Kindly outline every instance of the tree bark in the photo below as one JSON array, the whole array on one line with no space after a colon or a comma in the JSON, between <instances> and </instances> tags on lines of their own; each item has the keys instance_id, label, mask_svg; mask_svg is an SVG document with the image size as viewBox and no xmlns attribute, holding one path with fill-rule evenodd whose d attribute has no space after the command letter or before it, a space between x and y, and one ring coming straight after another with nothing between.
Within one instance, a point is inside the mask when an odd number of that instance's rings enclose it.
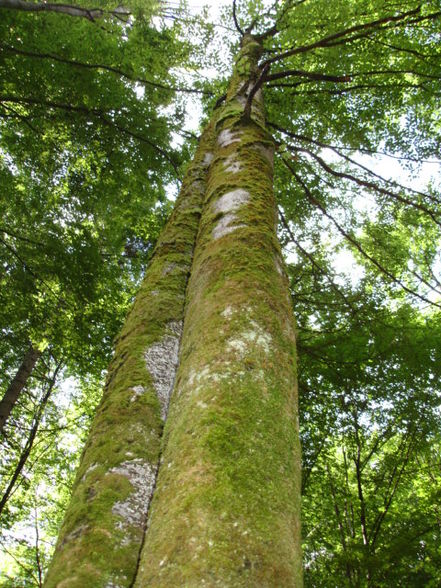
<instances>
[{"instance_id":1,"label":"tree bark","mask_svg":"<svg viewBox=\"0 0 441 588\"><path fill-rule=\"evenodd\" d=\"M189 285L179 369L163 443L164 450L135 587L219 586L236 588L255 586L300 588L302 584L300 536L300 455L298 428L294 325L287 280L276 235L277 218L272 176L274 144L265 126L262 92L257 91L248 118L244 109L261 73L256 65L262 49L251 35L245 35L224 105L214 117L216 142Z\"/></svg>"},{"instance_id":2,"label":"tree bark","mask_svg":"<svg viewBox=\"0 0 441 588\"><path fill-rule=\"evenodd\" d=\"M245 34L224 105L217 109L203 136L195 158L188 171L176 209L165 230L134 305L118 341L105 392L85 450L72 497L45 586L99 587L256 586L302 588L300 537L300 455L298 428L294 325L287 280L276 235L277 217L272 180L274 143L266 129L262 92L254 90L261 74L257 64L263 48L253 37ZM162 426L172 388L173 397L162 440ZM177 360L183 319L186 324Z\"/></svg>"},{"instance_id":3,"label":"tree bark","mask_svg":"<svg viewBox=\"0 0 441 588\"><path fill-rule=\"evenodd\" d=\"M0 518L4 510L10 497L14 490L25 466L34 444L35 439L49 399L53 392L59 372L61 368L61 363L55 369L52 377L48 384L47 390L44 394L40 402L33 421L26 444L20 456L19 460L11 477L8 485L0 501Z\"/></svg>"},{"instance_id":4,"label":"tree bark","mask_svg":"<svg viewBox=\"0 0 441 588\"><path fill-rule=\"evenodd\" d=\"M99 19L107 15L111 15L120 17L129 15L131 12L123 8L114 9L109 11L97 8L83 8L78 6L65 4L38 2L32 2L25 0L0 0L0 9L3 8L31 12L55 12L68 15L68 16L85 18L92 21Z\"/></svg>"},{"instance_id":5,"label":"tree bark","mask_svg":"<svg viewBox=\"0 0 441 588\"><path fill-rule=\"evenodd\" d=\"M150 500L155 486L164 421L167 417L169 397L175 378L184 311L185 294L205 189L206 171L210 158L211 132L209 128L202 137L194 159L187 172L174 211L161 236L141 288L117 342L102 401L94 421L82 458L72 496L45 583L46 588L68 585L73 588L117 586L121 588L132 586L138 565L138 559L144 535Z\"/></svg>"},{"instance_id":6,"label":"tree bark","mask_svg":"<svg viewBox=\"0 0 441 588\"><path fill-rule=\"evenodd\" d=\"M37 362L41 355L40 351L31 345L26 353L24 358L16 374L7 389L0 403L0 434L4 434L4 429L6 422L19 398L22 391L26 385L29 378Z\"/></svg>"}]
</instances>

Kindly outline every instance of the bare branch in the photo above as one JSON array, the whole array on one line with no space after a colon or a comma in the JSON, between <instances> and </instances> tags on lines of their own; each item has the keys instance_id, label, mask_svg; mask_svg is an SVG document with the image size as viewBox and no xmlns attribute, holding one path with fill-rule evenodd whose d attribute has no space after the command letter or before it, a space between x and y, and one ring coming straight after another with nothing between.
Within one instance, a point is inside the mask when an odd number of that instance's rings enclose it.
<instances>
[{"instance_id":1,"label":"bare branch","mask_svg":"<svg viewBox=\"0 0 441 588\"><path fill-rule=\"evenodd\" d=\"M296 152L304 152L311 156L326 172L335 177L345 179L355 183L360 186L373 190L383 195L394 199L417 209L425 213L432 219L434 223L441 227L441 222L437 217L437 213L429 209L423 205L382 187L374 183L357 177L351 174L335 170L330 166L319 156L310 150L305 148L299 148L290 146L290 149Z\"/></svg>"},{"instance_id":2,"label":"bare branch","mask_svg":"<svg viewBox=\"0 0 441 588\"><path fill-rule=\"evenodd\" d=\"M73 17L80 17L92 21L102 18L107 15L114 16L118 18L122 16L128 16L131 14L129 10L121 7L109 11L98 8L84 8L77 6L65 4L38 2L30 2L26 0L0 0L0 9L8 9L32 12L55 12L67 15Z\"/></svg>"},{"instance_id":3,"label":"bare branch","mask_svg":"<svg viewBox=\"0 0 441 588\"><path fill-rule=\"evenodd\" d=\"M343 83L352 81L350 76L340 76L325 74L318 72L310 72L302 70L284 70L286 71L277 72L273 74L267 76L266 81L270 82L275 80L293 76L305 77L305 78L317 81L344 82Z\"/></svg>"},{"instance_id":4,"label":"bare branch","mask_svg":"<svg viewBox=\"0 0 441 588\"><path fill-rule=\"evenodd\" d=\"M373 29L379 28L383 25L391 23L396 23L420 13L422 6L418 6L417 8L395 16L389 16L362 24L356 25L323 38L313 43L293 48L273 57L268 59L265 63L273 63L279 61L296 54L307 52L313 49L321 47L332 46L341 42L345 42L354 40L361 37L353 34L360 31L364 37Z\"/></svg>"},{"instance_id":5,"label":"bare branch","mask_svg":"<svg viewBox=\"0 0 441 588\"><path fill-rule=\"evenodd\" d=\"M352 310L354 310L348 300L344 293L338 288L332 279L329 275L317 262L314 258L298 241L294 236L294 235L285 216L279 206L279 215L282 221L282 223L290 238L299 250L303 256L309 260L313 266L317 268L320 273L327 279L331 287L344 301Z\"/></svg>"},{"instance_id":6,"label":"bare branch","mask_svg":"<svg viewBox=\"0 0 441 588\"><path fill-rule=\"evenodd\" d=\"M244 119L249 119L251 114L252 102L254 97L265 81L266 79L266 74L270 67L269 65L265 65L262 69L258 79L249 93L244 109L243 116Z\"/></svg>"},{"instance_id":7,"label":"bare branch","mask_svg":"<svg viewBox=\"0 0 441 588\"><path fill-rule=\"evenodd\" d=\"M236 3L237 5L237 0L233 0L233 4L232 9L234 23L237 30L240 34L242 36L244 36L244 32L240 26L238 20L236 10L237 8Z\"/></svg>"},{"instance_id":8,"label":"bare branch","mask_svg":"<svg viewBox=\"0 0 441 588\"><path fill-rule=\"evenodd\" d=\"M283 162L291 172L303 190L308 199L315 206L322 212L322 214L332 222L340 233L364 258L368 260L383 274L409 294L419 299L429 305L432 305L441 308L441 304L429 300L429 299L408 287L398 278L384 267L374 258L370 254L365 251L358 241L347 232L340 224L324 207L313 195L307 186L290 164L284 157Z\"/></svg>"},{"instance_id":9,"label":"bare branch","mask_svg":"<svg viewBox=\"0 0 441 588\"><path fill-rule=\"evenodd\" d=\"M133 77L119 68L103 64L91 64L77 61L77 60L68 59L52 53L43 53L43 54L27 51L8 45L0 44L0 49L6 50L22 56L33 58L53 60L64 64L87 69L97 69L111 72L131 81L170 91L200 94L212 96L212 92L190 88L175 86L170 86L138 77Z\"/></svg>"}]
</instances>

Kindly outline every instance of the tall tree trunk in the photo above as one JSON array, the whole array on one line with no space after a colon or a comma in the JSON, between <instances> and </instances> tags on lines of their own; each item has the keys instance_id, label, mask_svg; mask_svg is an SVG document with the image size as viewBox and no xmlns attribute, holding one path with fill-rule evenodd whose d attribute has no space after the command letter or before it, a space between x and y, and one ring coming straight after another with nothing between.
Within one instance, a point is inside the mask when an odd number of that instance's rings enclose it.
<instances>
[{"instance_id":1,"label":"tall tree trunk","mask_svg":"<svg viewBox=\"0 0 441 588\"><path fill-rule=\"evenodd\" d=\"M215 112L188 173L174 213L162 237L145 280L117 344L103 400L83 456L74 491L45 586L94 587L263 586L302 587L300 536L300 456L298 429L294 326L287 282L276 235L277 217L272 185L273 141L266 129L262 93L256 90L260 74L257 64L262 48L252 36L245 35L224 106ZM178 351L184 308L184 293L191 268L185 311L185 327L178 361ZM161 445L162 424L161 417L165 418L176 374L173 399ZM193 262L192 255L197 231L197 242ZM203 215L198 222L203 198Z\"/></svg>"},{"instance_id":2,"label":"tall tree trunk","mask_svg":"<svg viewBox=\"0 0 441 588\"><path fill-rule=\"evenodd\" d=\"M24 447L17 464L3 495L0 500L0 518L11 495L14 491L18 481L26 464L33 447L36 436L48 402L54 390L59 372L60 372L62 365L61 363L56 366L52 376L48 382L48 387L40 401L37 409L35 413L27 441Z\"/></svg>"},{"instance_id":3,"label":"tall tree trunk","mask_svg":"<svg viewBox=\"0 0 441 588\"><path fill-rule=\"evenodd\" d=\"M3 434L5 424L8 418L28 380L37 362L41 355L40 351L31 345L26 353L24 358L16 374L7 389L0 403L0 434Z\"/></svg>"},{"instance_id":4,"label":"tall tree trunk","mask_svg":"<svg viewBox=\"0 0 441 588\"><path fill-rule=\"evenodd\" d=\"M175 379L184 310L185 295L200 216L210 155L211 132L209 128L202 137L194 159L187 172L174 211L161 236L143 283L117 342L103 398L92 427L82 458L72 496L45 584L49 588L63 585L73 588L118 586L122 588L133 585L145 529L150 500L153 492L160 455L160 445L164 421L167 415L169 398Z\"/></svg>"},{"instance_id":5,"label":"tall tree trunk","mask_svg":"<svg viewBox=\"0 0 441 588\"><path fill-rule=\"evenodd\" d=\"M257 63L261 53L261 45L249 35L245 35L224 106L214 117L216 142L189 285L179 369L163 443L165 447L135 587L221 586L226 587L300 587L302 583L300 536L300 456L298 429L294 326L289 293L276 234L277 219L272 176L274 143L266 130L262 94L256 90L260 74ZM249 97L255 93L252 109Z\"/></svg>"}]
</instances>

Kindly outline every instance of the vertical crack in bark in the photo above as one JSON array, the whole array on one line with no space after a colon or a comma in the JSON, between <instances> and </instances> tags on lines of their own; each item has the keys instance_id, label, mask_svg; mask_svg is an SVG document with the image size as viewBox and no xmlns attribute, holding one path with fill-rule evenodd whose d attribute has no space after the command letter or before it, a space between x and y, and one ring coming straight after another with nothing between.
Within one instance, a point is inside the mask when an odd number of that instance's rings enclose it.
<instances>
[{"instance_id":1,"label":"vertical crack in bark","mask_svg":"<svg viewBox=\"0 0 441 588\"><path fill-rule=\"evenodd\" d=\"M177 321L168 324L168 328L177 335L175 336L165 335L154 351L148 355L152 348L146 352L146 358L147 366L155 382L156 391L161 404L161 415L165 423L167 416L171 395L175 386L177 372L179 365L179 354L181 346L183 325L183 321ZM139 548L136 566L132 581L129 588L133 588L137 578L139 568L146 535L148 529L150 509L155 491L163 452L163 447L159 454L156 466L152 472L152 482L149 488L147 503L145 511L142 536L142 540ZM169 364L164 356L167 351L172 352L172 364L174 368L172 373L168 368ZM156 356L159 365L150 367Z\"/></svg>"},{"instance_id":2,"label":"vertical crack in bark","mask_svg":"<svg viewBox=\"0 0 441 588\"><path fill-rule=\"evenodd\" d=\"M158 458L154 472L154 476L149 495L148 500L143 528L142 538L138 553L136 565L133 576L133 578L128 588L133 588L135 584L138 574L139 566L140 568L141 557L144 545L145 539L149 524L149 519L150 509L152 501L156 487L158 476L159 469L162 457L162 451L161 451Z\"/></svg>"}]
</instances>

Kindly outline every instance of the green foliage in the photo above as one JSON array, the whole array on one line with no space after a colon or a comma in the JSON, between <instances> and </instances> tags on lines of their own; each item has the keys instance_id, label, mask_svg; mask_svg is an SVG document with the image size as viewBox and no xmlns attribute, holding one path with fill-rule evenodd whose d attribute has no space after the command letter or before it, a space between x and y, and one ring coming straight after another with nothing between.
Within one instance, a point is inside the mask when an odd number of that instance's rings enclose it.
<instances>
[{"instance_id":1,"label":"green foliage","mask_svg":"<svg viewBox=\"0 0 441 588\"><path fill-rule=\"evenodd\" d=\"M303 458L305 579L308 586L436 586L440 584L439 437L436 433L440 412L440 205L439 184L405 186L426 172L425 159L439 164L441 133L439 101L440 59L440 0L395 2L371 0L304 1L286 0L279 2L238 2L236 17L240 27L265 36L261 63L270 66L263 81L269 129L276 139L275 187L282 218L279 235L288 258L294 311L297 317ZM180 85L176 71L193 74L203 68L218 68L214 81L199 76L194 88L207 93L201 106L207 118L226 85L226 74L238 45L229 8L221 25L228 28L223 45L208 42L225 30L176 9L136 0L126 3L133 16L121 19L108 16L93 22L52 13L34 15L2 10L0 22L0 288L0 367L7 375L3 391L31 341L65 363L73 375L98 375L107 361L113 340L167 214L166 187L195 148L189 141L177 154L170 146L170 129L180 131L188 101L169 89ZM32 458L34 475L22 478L6 527L25 517L35 520L35 504L47 537L54 535L73 469L58 453L55 435L49 464L39 454ZM31 380L24 400L15 411L4 472L7 481L22 448L17 438L29 427L41 396L40 383ZM38 585L35 544L12 545L19 562L14 578L2 580L4 586ZM47 421L88 419L95 405L78 401L78 411L61 418L62 408L48 402ZM35 490L59 469L64 473L53 500ZM339 274L338 258L352 263L352 280ZM163 10L164 21L174 26L151 25L154 10ZM116 9L118 2L102 2L103 9ZM391 180L393 162L402 164ZM241 114L237 103L228 116Z\"/></svg>"}]
</instances>

